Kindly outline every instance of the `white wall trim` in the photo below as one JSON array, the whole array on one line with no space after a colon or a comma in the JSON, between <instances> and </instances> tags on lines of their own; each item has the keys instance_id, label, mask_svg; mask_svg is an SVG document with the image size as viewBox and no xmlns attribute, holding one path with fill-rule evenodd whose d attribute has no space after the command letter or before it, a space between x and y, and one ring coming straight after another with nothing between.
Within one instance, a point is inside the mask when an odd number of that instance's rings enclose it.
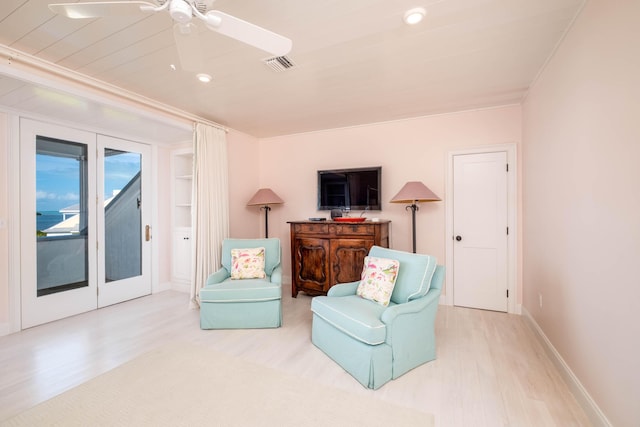
<instances>
[{"instance_id":1,"label":"white wall trim","mask_svg":"<svg viewBox=\"0 0 640 427\"><path fill-rule=\"evenodd\" d=\"M563 379L591 422L594 426L611 427L613 426L570 368L531 315L526 308L522 307L522 313L524 318L528 324L534 331L552 362L558 370Z\"/></svg>"},{"instance_id":2,"label":"white wall trim","mask_svg":"<svg viewBox=\"0 0 640 427\"><path fill-rule=\"evenodd\" d=\"M162 241L162 233L156 233L156 230L160 231L158 216L159 206L159 202L158 176L159 172L158 161L158 147L151 144L151 188L148 193L152 200L151 202L152 206L150 230L151 236L151 293L154 294L161 291L162 287L159 281L160 271L159 264L160 259L159 252Z\"/></svg>"},{"instance_id":3,"label":"white wall trim","mask_svg":"<svg viewBox=\"0 0 640 427\"><path fill-rule=\"evenodd\" d=\"M507 254L508 260L508 276L507 281L509 293L508 306L508 313L521 314L517 282L518 226L518 203L517 186L518 180L517 147L516 143L506 143L460 150L448 151L446 161L447 171L445 197L445 263L448 273L445 278L445 305L453 305L453 247L453 161L455 155L488 153L495 152L506 152L509 166L508 183L508 225L509 229Z\"/></svg>"},{"instance_id":4,"label":"white wall trim","mask_svg":"<svg viewBox=\"0 0 640 427\"><path fill-rule=\"evenodd\" d=\"M9 275L8 298L8 322L8 333L21 331L21 271L20 267L21 235L20 186L20 165L19 116L10 114L8 122L8 165L10 165L8 172L8 204L13 207L8 213L8 232L9 248L8 271Z\"/></svg>"}]
</instances>

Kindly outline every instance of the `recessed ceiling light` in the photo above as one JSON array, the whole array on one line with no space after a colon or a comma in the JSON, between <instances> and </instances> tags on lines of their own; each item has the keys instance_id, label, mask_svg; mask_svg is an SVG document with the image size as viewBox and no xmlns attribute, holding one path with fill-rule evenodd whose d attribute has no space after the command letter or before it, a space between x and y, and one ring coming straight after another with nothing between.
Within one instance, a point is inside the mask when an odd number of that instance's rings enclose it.
<instances>
[{"instance_id":1,"label":"recessed ceiling light","mask_svg":"<svg viewBox=\"0 0 640 427\"><path fill-rule=\"evenodd\" d=\"M176 71L177 68L176 68L175 64L170 64L170 68L172 71Z\"/></svg>"},{"instance_id":2,"label":"recessed ceiling light","mask_svg":"<svg viewBox=\"0 0 640 427\"><path fill-rule=\"evenodd\" d=\"M200 73L196 75L196 76L198 80L204 83L208 83L210 82L212 78L209 74L204 73Z\"/></svg>"},{"instance_id":3,"label":"recessed ceiling light","mask_svg":"<svg viewBox=\"0 0 640 427\"><path fill-rule=\"evenodd\" d=\"M404 22L410 25L414 25L422 21L426 15L426 10L421 7L408 10L404 15Z\"/></svg>"}]
</instances>

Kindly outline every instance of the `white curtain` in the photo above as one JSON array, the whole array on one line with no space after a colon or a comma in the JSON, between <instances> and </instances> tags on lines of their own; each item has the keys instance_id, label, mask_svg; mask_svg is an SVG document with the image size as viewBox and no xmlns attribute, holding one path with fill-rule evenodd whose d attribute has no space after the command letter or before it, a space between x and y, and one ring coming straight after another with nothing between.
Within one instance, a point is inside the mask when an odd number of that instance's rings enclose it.
<instances>
[{"instance_id":1,"label":"white curtain","mask_svg":"<svg viewBox=\"0 0 640 427\"><path fill-rule=\"evenodd\" d=\"M194 161L193 168L192 211L192 262L190 307L195 308L199 305L199 291L203 287L208 276L219 268L221 264L221 246L223 239L229 236L229 212L227 151L226 132L221 129L198 123L195 127L193 142Z\"/></svg>"}]
</instances>

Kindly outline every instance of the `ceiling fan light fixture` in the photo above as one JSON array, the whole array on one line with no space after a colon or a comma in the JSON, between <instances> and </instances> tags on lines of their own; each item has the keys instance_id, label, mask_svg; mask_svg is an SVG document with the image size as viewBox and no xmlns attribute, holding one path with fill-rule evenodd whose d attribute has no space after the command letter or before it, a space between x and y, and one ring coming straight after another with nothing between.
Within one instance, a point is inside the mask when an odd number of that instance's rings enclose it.
<instances>
[{"instance_id":1,"label":"ceiling fan light fixture","mask_svg":"<svg viewBox=\"0 0 640 427\"><path fill-rule=\"evenodd\" d=\"M417 24L423 20L426 15L426 10L421 7L417 7L419 8L414 8L407 11L404 15L404 22L409 25L413 25Z\"/></svg>"},{"instance_id":2,"label":"ceiling fan light fixture","mask_svg":"<svg viewBox=\"0 0 640 427\"><path fill-rule=\"evenodd\" d=\"M204 73L198 73L196 76L199 81L203 83L208 83L212 80L212 76L208 74Z\"/></svg>"},{"instance_id":3,"label":"ceiling fan light fixture","mask_svg":"<svg viewBox=\"0 0 640 427\"><path fill-rule=\"evenodd\" d=\"M189 22L192 18L193 13L192 8L189 3L184 0L172 0L169 9L170 15L173 19L179 23L185 23Z\"/></svg>"}]
</instances>

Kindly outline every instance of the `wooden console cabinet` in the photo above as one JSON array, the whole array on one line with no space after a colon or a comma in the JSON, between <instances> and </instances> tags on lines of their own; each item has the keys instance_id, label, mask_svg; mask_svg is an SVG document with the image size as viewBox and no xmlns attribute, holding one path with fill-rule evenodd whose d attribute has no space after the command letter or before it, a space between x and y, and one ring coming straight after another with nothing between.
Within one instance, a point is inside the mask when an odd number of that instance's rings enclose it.
<instances>
[{"instance_id":1,"label":"wooden console cabinet","mask_svg":"<svg viewBox=\"0 0 640 427\"><path fill-rule=\"evenodd\" d=\"M292 296L296 297L299 291L312 295L325 295L330 287L338 283L345 283L359 280L365 257L373 245L389 247L389 221L353 223L328 221L290 221L292 269Z\"/></svg>"}]
</instances>

